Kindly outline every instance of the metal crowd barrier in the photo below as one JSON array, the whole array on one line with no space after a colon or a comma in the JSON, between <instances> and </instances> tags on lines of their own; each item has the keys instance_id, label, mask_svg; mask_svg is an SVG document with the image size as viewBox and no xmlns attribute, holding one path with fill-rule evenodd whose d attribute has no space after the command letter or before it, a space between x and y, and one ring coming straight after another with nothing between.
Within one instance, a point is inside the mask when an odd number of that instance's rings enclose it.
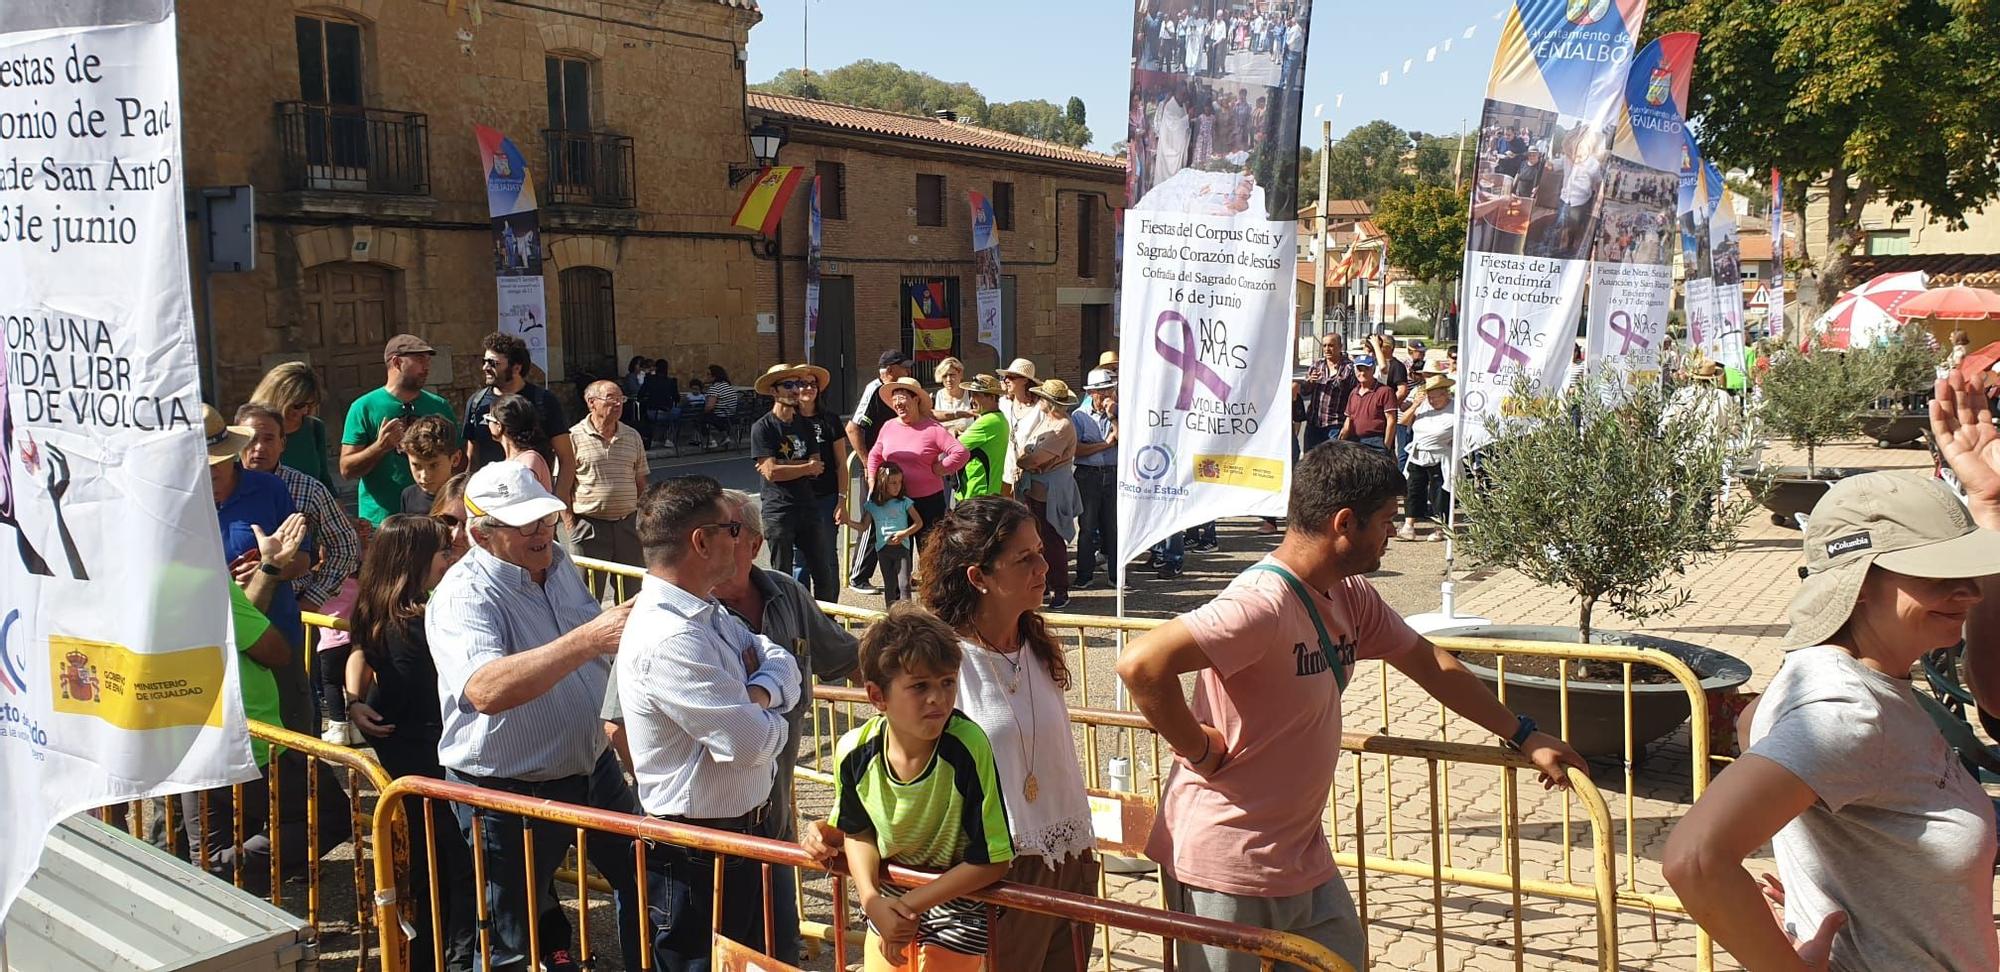
<instances>
[{"instance_id":1,"label":"metal crowd barrier","mask_svg":"<svg viewBox=\"0 0 2000 972\"><path fill-rule=\"evenodd\" d=\"M649 844L665 844L713 854L717 905L727 857L759 863L764 892L763 951L775 951L771 898L772 866L786 866L830 875L833 916L831 931L837 963L843 968L848 960L847 879L839 868L827 869L794 844L534 798L423 777L403 777L388 785L377 804L375 820L377 882L385 886L395 880L395 861L390 848L402 801L413 796L424 801L422 820L430 821L429 801L444 800L575 828L579 848L590 831L634 837L634 867L642 875L647 869ZM1001 882L968 896L993 908L1010 908L1168 939L1190 941L1257 957L1267 971L1280 961L1311 972L1353 972L1352 967L1316 943L1289 934L1046 889ZM383 972L403 972L408 968L407 941L394 900L378 899ZM588 968L592 960L588 919L592 888L580 880L575 886L579 961ZM636 909L642 967L650 967L652 932L643 883ZM886 870L889 882L908 889L929 882L935 875L890 865ZM480 967L490 967L491 949L485 895L476 895L480 930ZM484 842L475 836L472 845L476 883L485 881ZM524 869L533 871L533 830L523 827ZM442 942L434 907L431 942ZM430 859L433 898L436 902L436 860ZM528 922L532 941L537 922ZM719 930L711 926L712 937L719 940Z\"/></svg>"}]
</instances>

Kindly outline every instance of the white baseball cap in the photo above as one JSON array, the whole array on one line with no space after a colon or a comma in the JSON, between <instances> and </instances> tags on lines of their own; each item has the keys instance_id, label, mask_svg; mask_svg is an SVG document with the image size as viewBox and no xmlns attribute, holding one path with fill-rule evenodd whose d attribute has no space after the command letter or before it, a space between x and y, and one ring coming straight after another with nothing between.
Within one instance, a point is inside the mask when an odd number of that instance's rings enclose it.
<instances>
[{"instance_id":1,"label":"white baseball cap","mask_svg":"<svg viewBox=\"0 0 2000 972\"><path fill-rule=\"evenodd\" d=\"M467 514L471 516L490 516L509 526L519 527L526 526L565 509L565 504L543 487L529 468L514 461L490 462L473 474L468 481L464 499Z\"/></svg>"}]
</instances>

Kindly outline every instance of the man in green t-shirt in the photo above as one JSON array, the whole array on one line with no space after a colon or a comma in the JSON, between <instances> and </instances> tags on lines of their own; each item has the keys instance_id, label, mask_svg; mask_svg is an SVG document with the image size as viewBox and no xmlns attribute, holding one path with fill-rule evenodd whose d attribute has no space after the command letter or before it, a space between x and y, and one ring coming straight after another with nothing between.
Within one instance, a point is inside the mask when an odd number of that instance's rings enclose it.
<instances>
[{"instance_id":1,"label":"man in green t-shirt","mask_svg":"<svg viewBox=\"0 0 2000 972\"><path fill-rule=\"evenodd\" d=\"M230 583L228 587L231 604L234 636L239 656L239 687L246 719L274 726L282 726L276 677L267 663L284 664L289 658L288 642L238 585ZM256 763L261 769L269 763L269 743L253 736L251 743Z\"/></svg>"},{"instance_id":2,"label":"man in green t-shirt","mask_svg":"<svg viewBox=\"0 0 2000 972\"><path fill-rule=\"evenodd\" d=\"M440 415L455 427L456 413L442 397L425 389L434 349L420 338L403 333L390 338L383 349L387 376L384 385L356 399L348 408L338 463L342 477L357 482L359 516L375 525L400 510L401 492L413 483L407 460L400 450L401 439L411 421L425 415Z\"/></svg>"},{"instance_id":3,"label":"man in green t-shirt","mask_svg":"<svg viewBox=\"0 0 2000 972\"><path fill-rule=\"evenodd\" d=\"M1009 439L1009 428L1005 417L998 407L1003 390L992 375L981 374L966 382L964 386L978 418L958 437L973 455L962 471L962 481L955 497L960 501L988 495L999 495L1002 491L1002 478Z\"/></svg>"},{"instance_id":4,"label":"man in green t-shirt","mask_svg":"<svg viewBox=\"0 0 2000 972\"><path fill-rule=\"evenodd\" d=\"M984 905L961 898L1002 878L1015 856L990 741L980 727L954 708L961 653L955 633L936 617L907 601L893 605L887 617L869 628L861 640L859 663L870 701L883 713L846 734L838 744L834 826L844 834L844 854L870 927L864 948L874 969L876 951L893 967L955 972L979 969L987 952L988 930ZM882 861L944 871L935 881L905 893L884 887L878 880Z\"/></svg>"}]
</instances>

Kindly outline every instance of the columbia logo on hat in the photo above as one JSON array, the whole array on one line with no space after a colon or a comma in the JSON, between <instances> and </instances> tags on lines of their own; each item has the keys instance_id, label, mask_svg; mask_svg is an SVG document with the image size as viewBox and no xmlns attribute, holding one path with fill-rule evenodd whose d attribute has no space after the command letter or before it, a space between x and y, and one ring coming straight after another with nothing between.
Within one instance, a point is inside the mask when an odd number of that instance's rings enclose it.
<instances>
[{"instance_id":1,"label":"columbia logo on hat","mask_svg":"<svg viewBox=\"0 0 2000 972\"><path fill-rule=\"evenodd\" d=\"M1871 534L1867 532L1862 532L1831 540L1826 543L1826 554L1830 559L1854 551L1871 549L1873 545Z\"/></svg>"}]
</instances>

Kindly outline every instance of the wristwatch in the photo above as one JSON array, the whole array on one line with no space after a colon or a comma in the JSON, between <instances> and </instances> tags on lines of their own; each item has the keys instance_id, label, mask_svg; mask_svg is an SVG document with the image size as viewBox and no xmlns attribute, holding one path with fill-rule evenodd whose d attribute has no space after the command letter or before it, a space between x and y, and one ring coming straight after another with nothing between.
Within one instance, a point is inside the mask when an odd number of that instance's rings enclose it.
<instances>
[{"instance_id":1,"label":"wristwatch","mask_svg":"<svg viewBox=\"0 0 2000 972\"><path fill-rule=\"evenodd\" d=\"M1517 728L1513 735L1504 742L1507 747L1518 752L1528 738L1538 730L1538 725L1532 717L1525 715L1517 715Z\"/></svg>"},{"instance_id":2,"label":"wristwatch","mask_svg":"<svg viewBox=\"0 0 2000 972\"><path fill-rule=\"evenodd\" d=\"M259 570L261 573L273 576L278 576L282 574L283 569L267 561L259 564Z\"/></svg>"}]
</instances>

